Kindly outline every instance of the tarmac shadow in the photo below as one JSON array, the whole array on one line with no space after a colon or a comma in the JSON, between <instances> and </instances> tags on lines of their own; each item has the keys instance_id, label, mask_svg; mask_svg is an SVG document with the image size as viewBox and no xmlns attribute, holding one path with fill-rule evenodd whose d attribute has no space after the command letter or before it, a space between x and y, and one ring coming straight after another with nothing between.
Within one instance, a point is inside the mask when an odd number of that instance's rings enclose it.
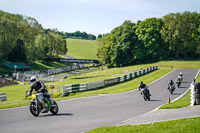
<instances>
[{"instance_id":1,"label":"tarmac shadow","mask_svg":"<svg viewBox=\"0 0 200 133\"><path fill-rule=\"evenodd\" d=\"M161 100L151 99L150 101L163 101Z\"/></svg>"},{"instance_id":2,"label":"tarmac shadow","mask_svg":"<svg viewBox=\"0 0 200 133\"><path fill-rule=\"evenodd\" d=\"M176 87L179 88L187 88L185 87L179 86L181 87Z\"/></svg>"},{"instance_id":3,"label":"tarmac shadow","mask_svg":"<svg viewBox=\"0 0 200 133\"><path fill-rule=\"evenodd\" d=\"M54 116L73 116L75 114L69 113L59 113L57 114L48 114L42 115L39 117L43 117Z\"/></svg>"}]
</instances>

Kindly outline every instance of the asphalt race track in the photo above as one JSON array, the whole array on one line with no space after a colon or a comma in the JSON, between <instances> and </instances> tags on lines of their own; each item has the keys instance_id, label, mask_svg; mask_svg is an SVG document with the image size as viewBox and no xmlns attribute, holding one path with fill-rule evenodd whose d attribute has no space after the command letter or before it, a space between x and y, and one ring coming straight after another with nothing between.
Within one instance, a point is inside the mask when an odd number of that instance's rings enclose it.
<instances>
[{"instance_id":1,"label":"asphalt race track","mask_svg":"<svg viewBox=\"0 0 200 133\"><path fill-rule=\"evenodd\" d=\"M169 95L171 100L175 99L187 90L194 77L195 77L198 71L197 69L186 69L182 70L175 70L155 82L151 83L149 87L151 94L151 101L144 101L143 98L137 90L119 94L103 95L85 98L74 99L70 100L62 101L58 102L59 110L60 108L58 115L44 114L41 113L39 117L34 117L29 111L28 106L24 107L2 110L0 110L0 133L34 133L38 132L47 133L78 133L90 130L96 128L104 126L112 126L118 124L123 121L128 119L133 118L148 112L167 102ZM169 81L172 79L174 80L180 72L183 72L183 82L180 88L177 88L171 96L170 92L166 89Z\"/></svg>"}]
</instances>

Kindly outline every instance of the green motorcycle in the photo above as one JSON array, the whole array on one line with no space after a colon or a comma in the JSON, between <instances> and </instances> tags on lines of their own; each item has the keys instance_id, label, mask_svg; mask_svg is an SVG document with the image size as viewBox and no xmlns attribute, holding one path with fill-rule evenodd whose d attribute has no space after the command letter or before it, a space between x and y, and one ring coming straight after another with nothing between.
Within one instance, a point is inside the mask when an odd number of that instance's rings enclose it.
<instances>
[{"instance_id":1,"label":"green motorcycle","mask_svg":"<svg viewBox=\"0 0 200 133\"><path fill-rule=\"evenodd\" d=\"M53 114L57 114L59 109L57 104L54 100L52 105L51 103L47 98L43 96L43 93L36 93L32 95L32 101L30 102L29 109L32 115L35 116L39 116L40 113L48 113L49 111Z\"/></svg>"}]
</instances>

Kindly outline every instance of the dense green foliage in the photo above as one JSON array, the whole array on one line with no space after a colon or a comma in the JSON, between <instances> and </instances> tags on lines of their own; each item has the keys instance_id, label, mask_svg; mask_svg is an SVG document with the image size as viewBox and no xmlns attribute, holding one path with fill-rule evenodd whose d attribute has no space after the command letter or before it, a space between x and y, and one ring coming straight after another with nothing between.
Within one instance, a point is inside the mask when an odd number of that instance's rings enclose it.
<instances>
[{"instance_id":1,"label":"dense green foliage","mask_svg":"<svg viewBox=\"0 0 200 133\"><path fill-rule=\"evenodd\" d=\"M87 34L86 32L75 31L77 32L70 33L66 32L65 35L66 38L80 39L94 40L96 40L96 36L91 34Z\"/></svg>"},{"instance_id":2,"label":"dense green foliage","mask_svg":"<svg viewBox=\"0 0 200 133\"><path fill-rule=\"evenodd\" d=\"M56 30L47 30L43 29L41 25L38 23L36 19L16 14L12 14L4 12L0 10L0 59L16 61L34 61L46 58L46 56L54 54L65 53L67 52L67 44L63 34L58 33Z\"/></svg>"},{"instance_id":3,"label":"dense green foliage","mask_svg":"<svg viewBox=\"0 0 200 133\"><path fill-rule=\"evenodd\" d=\"M99 39L101 43L98 51L98 56L100 60L103 64L107 64L111 67L116 67L130 65L138 63L150 62L154 61L176 59L200 59L200 14L193 12L185 12L183 13L172 13L167 15L162 18L149 18L143 21L138 21L137 24L133 23L130 21L126 21L120 26L114 29L108 34Z\"/></svg>"}]
</instances>

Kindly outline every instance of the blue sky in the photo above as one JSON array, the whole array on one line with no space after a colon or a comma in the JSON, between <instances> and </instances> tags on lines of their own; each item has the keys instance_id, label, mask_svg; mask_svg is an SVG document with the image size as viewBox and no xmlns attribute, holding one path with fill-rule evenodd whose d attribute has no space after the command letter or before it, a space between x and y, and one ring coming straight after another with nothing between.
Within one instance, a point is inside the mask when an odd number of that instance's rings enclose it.
<instances>
[{"instance_id":1,"label":"blue sky","mask_svg":"<svg viewBox=\"0 0 200 133\"><path fill-rule=\"evenodd\" d=\"M84 31L88 33L96 35L101 34L109 33L114 28L121 25L125 20L131 20L132 22L136 22L139 20L144 20L147 18L155 17L160 18L167 14L172 13L188 11L192 12L195 11L200 13L200 0L0 0L0 10L11 13L20 14L32 17L36 19L45 28L56 28L60 31L67 32L74 32L78 30L82 32Z\"/></svg>"}]
</instances>

